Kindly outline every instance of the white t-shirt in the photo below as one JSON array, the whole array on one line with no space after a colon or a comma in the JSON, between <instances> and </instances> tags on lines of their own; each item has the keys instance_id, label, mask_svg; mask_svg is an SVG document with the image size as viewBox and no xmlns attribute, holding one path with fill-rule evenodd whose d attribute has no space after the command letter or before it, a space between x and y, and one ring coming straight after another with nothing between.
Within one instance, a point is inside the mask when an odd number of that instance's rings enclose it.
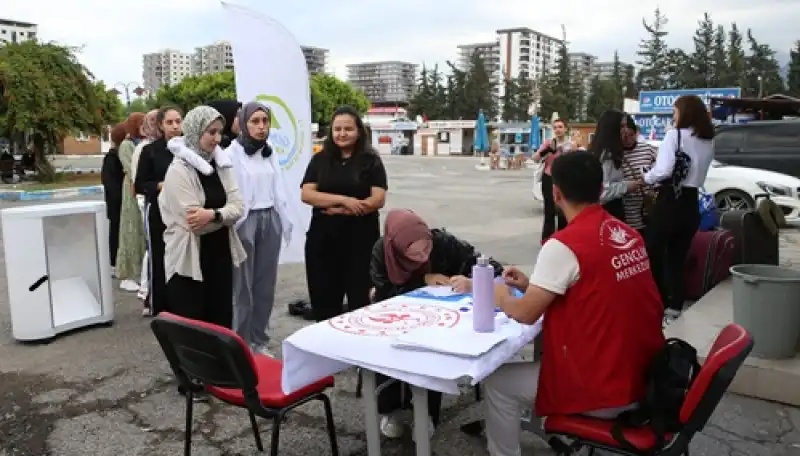
<instances>
[{"instance_id":1,"label":"white t-shirt","mask_svg":"<svg viewBox=\"0 0 800 456\"><path fill-rule=\"evenodd\" d=\"M548 239L540 250L537 261L530 279L530 283L541 288L556 294L562 295L577 282L580 276L580 272L578 260L574 253L563 243L555 239Z\"/></svg>"}]
</instances>

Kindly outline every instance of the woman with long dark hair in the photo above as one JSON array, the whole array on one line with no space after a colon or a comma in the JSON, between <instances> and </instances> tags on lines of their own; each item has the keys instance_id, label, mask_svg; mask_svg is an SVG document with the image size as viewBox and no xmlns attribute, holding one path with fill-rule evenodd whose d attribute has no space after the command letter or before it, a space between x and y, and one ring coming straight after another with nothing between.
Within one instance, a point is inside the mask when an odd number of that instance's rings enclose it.
<instances>
[{"instance_id":1,"label":"woman with long dark hair","mask_svg":"<svg viewBox=\"0 0 800 456\"><path fill-rule=\"evenodd\" d=\"M165 271L164 266L164 231L166 227L162 219L158 201L158 197L162 190L167 171L173 160L174 155L167 147L168 141L181 134L182 113L177 107L166 106L158 110L156 116L156 125L159 133L157 139L144 147L139 160L135 183L137 193L145 195L145 215L149 257L149 297L148 302L150 314L154 316L168 308Z\"/></svg>"},{"instance_id":2,"label":"woman with long dark hair","mask_svg":"<svg viewBox=\"0 0 800 456\"><path fill-rule=\"evenodd\" d=\"M369 270L372 247L380 236L379 210L384 206L388 187L386 171L379 155L371 146L364 123L355 108L344 106L336 110L322 151L312 157L302 182L302 201L314 207L305 245L306 272L311 306L316 320L323 321L343 313L343 298L347 296L348 308L353 311L370 303L369 291L372 285Z\"/></svg>"},{"instance_id":3,"label":"woman with long dark hair","mask_svg":"<svg viewBox=\"0 0 800 456\"><path fill-rule=\"evenodd\" d=\"M673 107L674 129L667 132L662 142L653 168L643 176L645 184L660 184L658 196L648 227L651 268L665 306L664 325L668 324L680 315L684 305L685 288L683 271L692 240L700 224L700 215L698 201L698 190L704 183L714 155L713 139L715 131L707 108L700 97L692 95L679 97Z\"/></svg>"},{"instance_id":4,"label":"woman with long dark hair","mask_svg":"<svg viewBox=\"0 0 800 456\"><path fill-rule=\"evenodd\" d=\"M600 201L606 211L620 220L625 221L625 212L623 202L623 196L640 188L642 184L640 180L626 180L623 169L624 153L622 134L622 126L627 123L626 114L618 109L610 109L603 112L597 122L593 139L588 150L601 162L604 174L603 185L603 190Z\"/></svg>"},{"instance_id":5,"label":"woman with long dark hair","mask_svg":"<svg viewBox=\"0 0 800 456\"><path fill-rule=\"evenodd\" d=\"M109 248L112 271L115 275L116 261L120 230L120 218L122 202L122 189L125 173L118 154L118 147L125 139L127 134L124 122L113 127L110 134L111 146L103 160L101 171L101 179L104 190L104 197L106 204L107 217L109 221Z\"/></svg>"}]
</instances>

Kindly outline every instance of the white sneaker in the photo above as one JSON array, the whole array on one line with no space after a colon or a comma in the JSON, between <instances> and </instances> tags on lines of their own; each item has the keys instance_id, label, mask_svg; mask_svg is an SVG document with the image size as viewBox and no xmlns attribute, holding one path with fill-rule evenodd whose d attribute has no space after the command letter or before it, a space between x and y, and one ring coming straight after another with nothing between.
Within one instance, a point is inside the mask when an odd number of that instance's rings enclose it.
<instances>
[{"instance_id":1,"label":"white sneaker","mask_svg":"<svg viewBox=\"0 0 800 456\"><path fill-rule=\"evenodd\" d=\"M140 300L144 301L146 300L148 296L149 290L148 290L144 288L140 288L137 294L137 296Z\"/></svg>"},{"instance_id":2,"label":"white sneaker","mask_svg":"<svg viewBox=\"0 0 800 456\"><path fill-rule=\"evenodd\" d=\"M140 289L139 284L132 280L123 280L120 285L120 288L125 291L130 292L136 292Z\"/></svg>"},{"instance_id":3,"label":"white sneaker","mask_svg":"<svg viewBox=\"0 0 800 456\"><path fill-rule=\"evenodd\" d=\"M404 430L404 424L401 419L398 412L394 412L389 414L381 416L379 425L381 433L386 437L392 439L397 439L403 436Z\"/></svg>"},{"instance_id":4,"label":"white sneaker","mask_svg":"<svg viewBox=\"0 0 800 456\"><path fill-rule=\"evenodd\" d=\"M144 317L148 317L152 316L152 313L149 307L144 307L142 310L142 316Z\"/></svg>"}]
</instances>

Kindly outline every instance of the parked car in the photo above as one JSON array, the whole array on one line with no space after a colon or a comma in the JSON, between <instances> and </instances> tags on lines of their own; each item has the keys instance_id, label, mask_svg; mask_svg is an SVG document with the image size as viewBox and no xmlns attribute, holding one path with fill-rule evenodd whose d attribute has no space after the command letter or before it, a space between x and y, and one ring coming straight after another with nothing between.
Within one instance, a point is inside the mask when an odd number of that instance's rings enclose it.
<instances>
[{"instance_id":1,"label":"parked car","mask_svg":"<svg viewBox=\"0 0 800 456\"><path fill-rule=\"evenodd\" d=\"M800 178L800 120L785 120L783 121L755 121L743 124L720 125L717 129L714 142L715 146L715 158L726 164L774 171Z\"/></svg>"},{"instance_id":2,"label":"parked car","mask_svg":"<svg viewBox=\"0 0 800 456\"><path fill-rule=\"evenodd\" d=\"M706 179L704 186L705 191L714 195L717 206L721 212L737 209L751 209L755 207L755 195L767 193L783 212L787 222L791 224L800 224L800 179L784 174L766 170L729 165L716 160L712 164ZM542 201L541 184L534 176L533 195L535 200Z\"/></svg>"}]
</instances>

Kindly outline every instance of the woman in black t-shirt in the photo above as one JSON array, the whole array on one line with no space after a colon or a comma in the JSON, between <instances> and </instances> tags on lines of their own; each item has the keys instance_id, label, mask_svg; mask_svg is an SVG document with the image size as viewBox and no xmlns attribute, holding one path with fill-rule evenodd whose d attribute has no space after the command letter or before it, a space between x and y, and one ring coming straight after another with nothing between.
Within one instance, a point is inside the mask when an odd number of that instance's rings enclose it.
<instances>
[{"instance_id":1,"label":"woman in black t-shirt","mask_svg":"<svg viewBox=\"0 0 800 456\"><path fill-rule=\"evenodd\" d=\"M379 210L384 206L387 187L386 171L379 156L371 147L364 124L356 110L346 105L336 110L322 151L312 157L301 185L303 202L314 207L305 246L306 273L311 306L316 320L320 322L343 313L343 298L347 295L348 309L354 310L370 304L369 292L372 285L369 270L372 247L380 237Z\"/></svg>"}]
</instances>

